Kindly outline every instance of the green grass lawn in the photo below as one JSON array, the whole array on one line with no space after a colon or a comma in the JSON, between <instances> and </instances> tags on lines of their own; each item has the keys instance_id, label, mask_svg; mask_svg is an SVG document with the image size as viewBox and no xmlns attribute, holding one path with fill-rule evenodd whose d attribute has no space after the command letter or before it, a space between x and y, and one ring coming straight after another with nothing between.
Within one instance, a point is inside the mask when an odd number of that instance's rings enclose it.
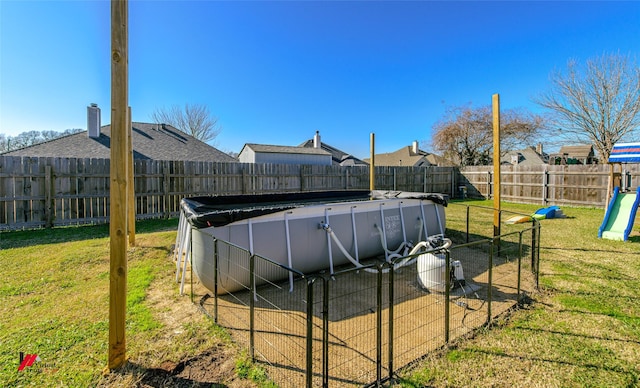
<instances>
[{"instance_id":1,"label":"green grass lawn","mask_svg":"<svg viewBox=\"0 0 640 388\"><path fill-rule=\"evenodd\" d=\"M474 338L457 343L437 354L432 355L404 375L397 386L414 387L432 386L440 387L635 387L640 385L640 222L636 222L630 241L626 242L597 239L597 232L604 215L603 209L562 208L567 218L542 220L540 284L540 292L533 295L534 303L498 321L496 326L479 332ZM540 207L533 205L502 204L503 208L530 214ZM448 212L460 211L456 206L449 206ZM478 202L482 205L491 206L491 202Z\"/></svg>"},{"instance_id":2,"label":"green grass lawn","mask_svg":"<svg viewBox=\"0 0 640 388\"><path fill-rule=\"evenodd\" d=\"M177 220L141 222L138 227L137 246L128 250L127 336L127 355L132 367L120 374L103 377L108 355L109 253L109 226L89 226L0 233L0 263L3 268L4 282L0 287L0 349L0 386L63 386L78 387L104 385L135 386L148 369L159 367L162 362L171 361L177 363L211 348L232 347L227 335L196 310L187 297L179 297L174 273L175 266L170 257L170 249L176 238ZM19 372L19 353L38 355L41 360ZM188 320L172 325L176 306L187 306Z\"/></svg>"},{"instance_id":3,"label":"green grass lawn","mask_svg":"<svg viewBox=\"0 0 640 388\"><path fill-rule=\"evenodd\" d=\"M246 357L231 344L229 337L195 309L187 296L180 298L170 255L178 220L140 222L137 227L137 246L128 251L127 354L132 368L118 375L102 376L107 363L108 334L109 254L108 226L89 226L0 233L0 262L5 280L0 287L0 386L140 386L141 376L168 361L178 363L213 349L236 360L242 375L248 375ZM629 242L603 240L596 238L604 209L562 208L568 218L542 220L540 292L532 294L533 303L497 321L495 325L428 358L410 370L403 371L395 385L409 387L433 386L438 387L631 387L640 385L640 229L638 222ZM40 360L31 367L18 371L20 352L39 355ZM502 208L529 214L540 206L504 204ZM448 214L465 211L463 207L451 205L447 209ZM492 202L473 202L490 207ZM228 380L221 378L219 383L230 385Z\"/></svg>"}]
</instances>

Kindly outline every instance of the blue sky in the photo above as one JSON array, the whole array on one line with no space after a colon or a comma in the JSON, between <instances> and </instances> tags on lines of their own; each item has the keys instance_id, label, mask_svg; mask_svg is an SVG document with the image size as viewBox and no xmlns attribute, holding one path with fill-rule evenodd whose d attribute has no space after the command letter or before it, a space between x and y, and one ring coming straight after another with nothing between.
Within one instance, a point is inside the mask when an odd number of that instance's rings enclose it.
<instances>
[{"instance_id":1,"label":"blue sky","mask_svg":"<svg viewBox=\"0 0 640 388\"><path fill-rule=\"evenodd\" d=\"M469 104L490 105L493 93L499 93L503 110L522 107L541 114L531 98L547 89L550 72L564 69L569 59L583 60L609 52L636 55L640 52L640 1L617 2L577 1L412 1L408 2L354 1L134 1L129 1L129 99L134 121L151 122L151 113L157 108L188 103L208 106L223 128L214 145L224 151L239 152L245 143L299 145L319 130L323 141L361 158L368 157L370 132L376 134L376 152L391 152L414 141L429 142L434 124L442 118L447 107ZM11 136L30 130L86 129L86 106L96 102L102 110L102 124L110 124L110 3L106 1L0 1L0 133Z\"/></svg>"}]
</instances>

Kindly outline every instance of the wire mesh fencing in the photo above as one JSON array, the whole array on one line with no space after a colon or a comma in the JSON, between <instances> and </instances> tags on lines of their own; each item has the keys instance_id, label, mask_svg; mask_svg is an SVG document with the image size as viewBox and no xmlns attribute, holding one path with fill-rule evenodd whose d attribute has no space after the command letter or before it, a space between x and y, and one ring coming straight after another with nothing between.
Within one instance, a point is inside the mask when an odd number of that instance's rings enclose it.
<instances>
[{"instance_id":1,"label":"wire mesh fencing","mask_svg":"<svg viewBox=\"0 0 640 388\"><path fill-rule=\"evenodd\" d=\"M270 378L281 387L311 387L376 385L393 379L396 372L449 342L491 322L496 317L517 305L525 295L535 290L538 255L539 224L534 221L507 228L504 234L493 236L493 225L485 219L491 212L468 207L447 218L447 231L454 243L450 248L423 252L389 261L381 257L353 266L335 268L333 273L325 272L305 274L221 240L215 238L210 277L215 277L216 291L200 301L202 307L244 347L255 362L264 367ZM224 279L217 278L223 273L227 274Z\"/></svg>"}]
</instances>

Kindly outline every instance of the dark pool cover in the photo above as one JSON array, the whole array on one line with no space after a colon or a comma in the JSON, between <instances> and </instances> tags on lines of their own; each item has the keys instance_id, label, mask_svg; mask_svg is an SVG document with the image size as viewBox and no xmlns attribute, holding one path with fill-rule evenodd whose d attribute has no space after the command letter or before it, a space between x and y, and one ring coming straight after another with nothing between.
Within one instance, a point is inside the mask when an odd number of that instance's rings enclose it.
<instances>
[{"instance_id":1,"label":"dark pool cover","mask_svg":"<svg viewBox=\"0 0 640 388\"><path fill-rule=\"evenodd\" d=\"M204 196L185 198L181 200L181 207L189 223L198 229L213 226L222 226L240 220L312 204L319 203L364 200L370 199L370 191L337 191L269 194L251 195L209 196Z\"/></svg>"}]
</instances>

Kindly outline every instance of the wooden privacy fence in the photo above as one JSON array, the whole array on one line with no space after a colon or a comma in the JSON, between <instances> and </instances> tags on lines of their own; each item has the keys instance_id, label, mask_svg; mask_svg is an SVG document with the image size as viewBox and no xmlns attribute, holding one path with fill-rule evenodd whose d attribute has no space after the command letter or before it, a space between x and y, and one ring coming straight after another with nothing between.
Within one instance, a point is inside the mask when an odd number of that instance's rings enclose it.
<instances>
[{"instance_id":1,"label":"wooden privacy fence","mask_svg":"<svg viewBox=\"0 0 640 388\"><path fill-rule=\"evenodd\" d=\"M547 205L548 204L602 207L606 205L611 166L606 164L603 165L551 165L519 166L505 165L501 166L501 198L506 201ZM461 169L458 184L458 191L466 189L468 197L479 197L490 198L493 194L494 175L492 166L474 166ZM614 181L615 185L627 189L638 187L640 183L640 164L628 164L615 168Z\"/></svg>"},{"instance_id":2,"label":"wooden privacy fence","mask_svg":"<svg viewBox=\"0 0 640 388\"><path fill-rule=\"evenodd\" d=\"M160 218L177 216L181 198L194 196L340 190L369 190L369 166L331 166L135 160L134 165L134 177L137 219ZM47 158L0 156L0 230L6 230L108 222L109 210L109 159ZM502 166L502 197L505 201L529 203L605 207L610 165L575 165L561 166L543 165L539 166ZM459 170L453 167L403 167L377 166L375 170L375 189L444 193L454 197L461 197L464 191L469 197L488 198L492 197L494 177L490 166L469 167ZM640 182L640 164L629 164L617 169L617 179L623 187L635 188Z\"/></svg>"},{"instance_id":3,"label":"wooden privacy fence","mask_svg":"<svg viewBox=\"0 0 640 388\"><path fill-rule=\"evenodd\" d=\"M134 177L137 219L158 218L178 216L180 199L194 196L340 190L369 190L369 166L327 166L175 161L134 160ZM108 222L109 210L109 159L48 158L0 156L0 230L20 229ZM376 189L443 193L453 195L456 170L451 167L382 167L376 167Z\"/></svg>"}]
</instances>

